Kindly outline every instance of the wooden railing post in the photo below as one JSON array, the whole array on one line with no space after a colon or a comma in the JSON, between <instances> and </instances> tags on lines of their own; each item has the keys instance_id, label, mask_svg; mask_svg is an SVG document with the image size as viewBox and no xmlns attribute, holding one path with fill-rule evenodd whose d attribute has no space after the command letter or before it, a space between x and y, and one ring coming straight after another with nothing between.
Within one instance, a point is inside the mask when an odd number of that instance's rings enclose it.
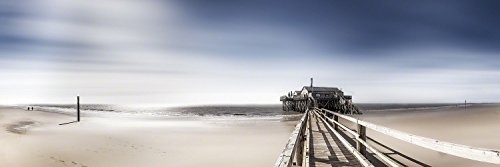
<instances>
[{"instance_id":1,"label":"wooden railing post","mask_svg":"<svg viewBox=\"0 0 500 167\"><path fill-rule=\"evenodd\" d=\"M339 120L337 115L333 115L333 117L334 121L338 122ZM338 125L334 123L334 130L339 131L338 129Z\"/></svg>"},{"instance_id":2,"label":"wooden railing post","mask_svg":"<svg viewBox=\"0 0 500 167\"><path fill-rule=\"evenodd\" d=\"M361 140L366 141L366 127L362 125L358 124L357 123L357 128L358 136ZM363 145L360 141L356 141L357 150L364 156L366 156L366 146Z\"/></svg>"},{"instance_id":3,"label":"wooden railing post","mask_svg":"<svg viewBox=\"0 0 500 167\"><path fill-rule=\"evenodd\" d=\"M300 166L302 165L303 155L303 147L304 145L303 140L304 140L302 135L299 140L301 141L298 143L298 147L296 151L295 149L295 157L294 155L295 163L294 161L293 165Z\"/></svg>"},{"instance_id":4,"label":"wooden railing post","mask_svg":"<svg viewBox=\"0 0 500 167\"><path fill-rule=\"evenodd\" d=\"M302 166L303 154L304 145L305 137L306 134L305 133L307 127L307 123L309 120L309 115L307 110L306 112L307 116L305 126L303 124L300 134L299 141L297 149L295 152L295 162L297 162L293 165Z\"/></svg>"}]
</instances>

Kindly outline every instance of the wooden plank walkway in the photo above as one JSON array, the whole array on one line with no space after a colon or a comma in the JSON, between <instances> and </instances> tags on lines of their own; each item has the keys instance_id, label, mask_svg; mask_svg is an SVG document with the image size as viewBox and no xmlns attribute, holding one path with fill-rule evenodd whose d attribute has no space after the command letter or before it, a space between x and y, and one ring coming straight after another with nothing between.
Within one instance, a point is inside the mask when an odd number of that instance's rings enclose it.
<instances>
[{"instance_id":1,"label":"wooden plank walkway","mask_svg":"<svg viewBox=\"0 0 500 167\"><path fill-rule=\"evenodd\" d=\"M308 121L309 125L309 134L311 137L310 143L309 162L309 166L314 167L329 167L352 166L362 166L356 158L341 142L326 126L325 122L319 119L313 114L311 114Z\"/></svg>"},{"instance_id":2,"label":"wooden plank walkway","mask_svg":"<svg viewBox=\"0 0 500 167\"><path fill-rule=\"evenodd\" d=\"M365 154L371 154L376 160L377 166L386 166L397 167L406 165L393 159L366 142L367 138L377 144L396 152L388 147L366 136L366 129L370 129L386 135L421 147L455 156L488 163L496 164L500 164L500 150L487 149L474 147L441 141L430 138L423 137L392 129L361 120L357 118L324 109L313 108L306 111L299 123L297 125L285 148L280 155L275 163L275 167L283 167L300 166L304 167L339 166L354 166L375 167L366 157ZM350 129L339 122L339 118L357 124L357 130ZM402 156L409 160L423 166L428 166L428 165L410 157ZM345 136L354 141L348 141ZM356 136L352 139L348 136ZM354 147L351 143L355 143ZM334 124L334 126L329 125Z\"/></svg>"}]
</instances>

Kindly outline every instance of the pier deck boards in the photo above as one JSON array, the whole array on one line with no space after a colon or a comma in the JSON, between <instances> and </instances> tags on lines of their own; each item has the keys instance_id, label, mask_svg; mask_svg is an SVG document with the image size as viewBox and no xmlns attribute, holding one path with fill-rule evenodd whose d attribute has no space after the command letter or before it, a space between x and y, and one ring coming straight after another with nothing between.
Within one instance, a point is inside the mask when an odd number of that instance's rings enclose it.
<instances>
[{"instance_id":1,"label":"pier deck boards","mask_svg":"<svg viewBox=\"0 0 500 167\"><path fill-rule=\"evenodd\" d=\"M421 147L455 156L477 161L495 164L500 164L500 150L480 148L452 143L447 142L415 135L378 125L347 115L325 109L309 108L305 113L297 125L284 149L275 164L275 167L284 167L301 166L305 167L342 166L357 166L374 167L374 164L366 158L366 154L372 154L377 161L377 166L381 165L386 166L397 167L406 165L399 161L388 156L367 142L368 139L384 147L389 148L366 136L366 129L370 129L377 132ZM357 130L353 130L339 122L339 118L357 125ZM408 160L423 166L429 166L410 157L402 156ZM346 137L352 139L349 142L345 137L349 133ZM355 139L348 136L355 136Z\"/></svg>"},{"instance_id":2,"label":"pier deck boards","mask_svg":"<svg viewBox=\"0 0 500 167\"><path fill-rule=\"evenodd\" d=\"M362 166L352 153L349 152L335 135L326 127L325 123L316 117L311 115L309 123L311 139L310 144L311 146L310 151L309 162L309 166L314 167L327 167L350 166Z\"/></svg>"}]
</instances>

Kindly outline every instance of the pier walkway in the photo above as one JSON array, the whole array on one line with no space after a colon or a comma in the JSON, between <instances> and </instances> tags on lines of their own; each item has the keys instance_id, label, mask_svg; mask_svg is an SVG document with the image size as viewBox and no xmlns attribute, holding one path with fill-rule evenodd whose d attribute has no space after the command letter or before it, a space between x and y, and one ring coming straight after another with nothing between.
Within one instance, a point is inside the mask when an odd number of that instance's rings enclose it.
<instances>
[{"instance_id":1,"label":"pier walkway","mask_svg":"<svg viewBox=\"0 0 500 167\"><path fill-rule=\"evenodd\" d=\"M332 131L328 129L326 123L319 120L319 118L313 116L308 118L313 120L309 122L309 131L310 139L309 166L314 167L320 167L343 166L362 166L353 154L351 154L348 150L335 135Z\"/></svg>"},{"instance_id":2,"label":"pier walkway","mask_svg":"<svg viewBox=\"0 0 500 167\"><path fill-rule=\"evenodd\" d=\"M367 136L366 131L367 128L377 132L421 147L459 157L487 163L500 164L500 151L474 147L446 142L419 136L399 131L354 118L348 115L344 115L330 110L315 108L309 108L305 113L295 128L284 149L275 164L275 167L289 167L293 166L320 167L353 166L361 166L365 167L374 166L408 166L387 155L390 153L381 152L371 145L374 143L382 144ZM420 166L430 166L423 162L419 162L412 158L407 158ZM340 123L351 122L350 126L356 126L353 128ZM366 140L371 140L370 144Z\"/></svg>"}]
</instances>

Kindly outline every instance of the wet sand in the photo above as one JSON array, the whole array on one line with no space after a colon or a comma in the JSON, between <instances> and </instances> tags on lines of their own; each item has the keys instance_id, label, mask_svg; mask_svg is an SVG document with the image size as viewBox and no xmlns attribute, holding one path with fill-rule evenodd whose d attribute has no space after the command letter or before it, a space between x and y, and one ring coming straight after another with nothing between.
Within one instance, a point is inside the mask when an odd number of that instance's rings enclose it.
<instances>
[{"instance_id":1,"label":"wet sand","mask_svg":"<svg viewBox=\"0 0 500 167\"><path fill-rule=\"evenodd\" d=\"M0 166L46 167L69 166L91 167L130 166L229 166L272 166L287 140L296 122L291 120L286 122L263 120L239 121L228 121L220 120L214 121L192 120L150 120L123 118L115 118L83 117L82 122L63 125L57 124L73 121L74 117L66 115L52 113L0 107L0 125L3 129L0 133Z\"/></svg>"}]
</instances>

